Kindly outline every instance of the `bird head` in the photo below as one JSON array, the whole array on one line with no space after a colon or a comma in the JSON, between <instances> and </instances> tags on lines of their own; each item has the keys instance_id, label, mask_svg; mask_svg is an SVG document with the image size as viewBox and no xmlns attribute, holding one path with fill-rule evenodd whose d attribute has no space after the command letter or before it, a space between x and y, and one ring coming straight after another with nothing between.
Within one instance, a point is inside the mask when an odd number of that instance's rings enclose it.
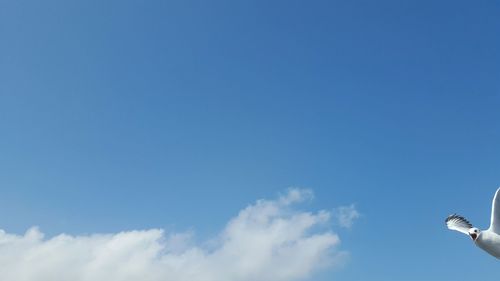
<instances>
[{"instance_id":1,"label":"bird head","mask_svg":"<svg viewBox=\"0 0 500 281\"><path fill-rule=\"evenodd\" d=\"M468 230L468 233L470 237L471 237L473 241L476 241L480 234L480 230L476 228L472 228Z\"/></svg>"}]
</instances>

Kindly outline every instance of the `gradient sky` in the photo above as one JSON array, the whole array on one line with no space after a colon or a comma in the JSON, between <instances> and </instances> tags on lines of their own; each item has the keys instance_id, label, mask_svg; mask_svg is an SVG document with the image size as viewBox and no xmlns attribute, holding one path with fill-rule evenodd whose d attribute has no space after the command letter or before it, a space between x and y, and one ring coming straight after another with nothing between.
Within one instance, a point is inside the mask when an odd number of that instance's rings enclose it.
<instances>
[{"instance_id":1,"label":"gradient sky","mask_svg":"<svg viewBox=\"0 0 500 281\"><path fill-rule=\"evenodd\" d=\"M350 260L341 268L324 271L309 280L373 281L400 280L467 280L498 281L500 263L475 247L467 236L446 230L443 219L452 212L459 212L480 228L488 227L491 199L500 182L500 3L496 1L268 1L204 1L184 0L162 1L47 1L9 0L0 2L0 228L18 234L37 224L48 236L64 232L74 234L97 233L160 227L177 231L194 230L201 240L218 232L239 210L260 198L273 198L290 187L311 188L316 198L304 208L329 210L354 203L362 216L348 231L332 226L342 239L341 248L350 252Z\"/></svg>"}]
</instances>

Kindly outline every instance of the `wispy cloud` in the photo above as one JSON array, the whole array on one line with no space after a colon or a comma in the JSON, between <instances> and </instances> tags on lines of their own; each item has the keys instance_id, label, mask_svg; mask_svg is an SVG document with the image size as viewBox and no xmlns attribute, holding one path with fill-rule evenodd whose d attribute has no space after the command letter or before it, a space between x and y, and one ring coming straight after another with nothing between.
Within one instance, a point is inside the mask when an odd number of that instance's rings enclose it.
<instances>
[{"instance_id":1,"label":"wispy cloud","mask_svg":"<svg viewBox=\"0 0 500 281\"><path fill-rule=\"evenodd\" d=\"M242 210L229 222L216 239L217 243L209 248L193 244L189 234L167 234L161 229L122 232L113 234L97 234L85 236L73 236L62 234L47 240L37 228L30 229L25 235L15 235L0 231L0 281L138 281L283 281L303 279L325 266L333 266L343 261L344 253L336 249L340 241L336 234L327 230L319 231L315 230L330 219L330 213L325 211L313 213L294 210L293 205L312 196L310 191L294 189L276 200L260 200ZM345 224L350 224L353 215L345 215ZM354 212L340 211L346 214Z\"/></svg>"},{"instance_id":2,"label":"wispy cloud","mask_svg":"<svg viewBox=\"0 0 500 281\"><path fill-rule=\"evenodd\" d=\"M338 224L342 227L347 228L351 228L355 220L359 218L360 214L357 210L354 204L352 204L348 206L342 206L335 209L334 214L334 215L337 220Z\"/></svg>"}]
</instances>

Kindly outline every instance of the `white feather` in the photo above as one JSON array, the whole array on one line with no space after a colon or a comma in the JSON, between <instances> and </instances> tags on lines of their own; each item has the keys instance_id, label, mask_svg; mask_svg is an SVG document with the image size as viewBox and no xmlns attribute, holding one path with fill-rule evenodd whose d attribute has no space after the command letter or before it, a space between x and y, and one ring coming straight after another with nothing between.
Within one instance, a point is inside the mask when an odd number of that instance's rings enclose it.
<instances>
[{"instance_id":1,"label":"white feather","mask_svg":"<svg viewBox=\"0 0 500 281\"><path fill-rule=\"evenodd\" d=\"M473 228L472 224L466 219L460 215L454 214L449 216L448 217L445 222L446 222L447 227L452 230L458 231L465 234L469 234L469 229Z\"/></svg>"}]
</instances>

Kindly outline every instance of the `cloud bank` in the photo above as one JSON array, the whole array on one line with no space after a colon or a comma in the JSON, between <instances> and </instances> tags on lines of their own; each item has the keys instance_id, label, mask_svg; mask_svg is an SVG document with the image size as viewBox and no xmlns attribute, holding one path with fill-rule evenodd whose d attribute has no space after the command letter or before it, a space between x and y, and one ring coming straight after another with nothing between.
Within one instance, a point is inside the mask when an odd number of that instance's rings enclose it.
<instances>
[{"instance_id":1,"label":"cloud bank","mask_svg":"<svg viewBox=\"0 0 500 281\"><path fill-rule=\"evenodd\" d=\"M32 228L23 235L15 235L0 231L0 280L6 281L187 281L284 281L304 279L323 267L333 266L344 261L345 253L336 249L340 241L337 235L321 226L330 221L330 213L326 211L311 213L294 209L295 204L312 197L309 191L295 189L275 200L260 200L240 211L238 215L229 221L218 237L208 243L197 245L191 241L189 234L168 234L160 229L121 232L114 234L98 234L83 236L74 236L63 234L48 239L36 228Z\"/></svg>"}]
</instances>

